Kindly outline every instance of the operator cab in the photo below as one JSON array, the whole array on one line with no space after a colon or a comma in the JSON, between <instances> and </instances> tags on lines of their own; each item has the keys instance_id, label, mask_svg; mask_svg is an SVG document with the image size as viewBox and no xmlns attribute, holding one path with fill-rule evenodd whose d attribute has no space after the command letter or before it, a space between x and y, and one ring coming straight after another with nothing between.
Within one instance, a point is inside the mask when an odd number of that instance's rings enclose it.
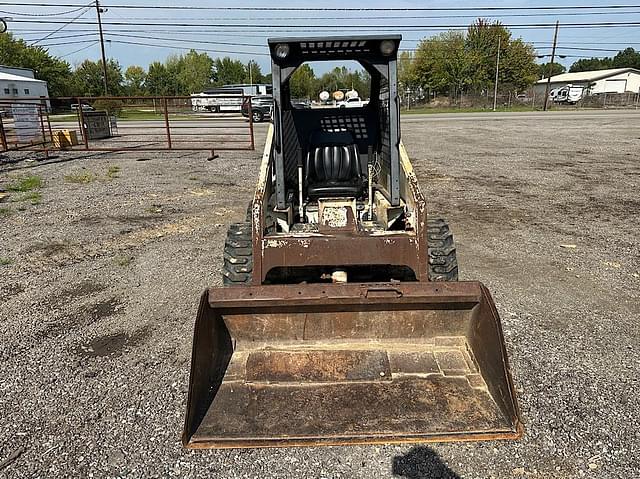
<instances>
[{"instance_id":1,"label":"operator cab","mask_svg":"<svg viewBox=\"0 0 640 479\"><path fill-rule=\"evenodd\" d=\"M339 38L277 38L268 40L272 61L275 136L274 146L275 191L273 201L273 214L280 218L278 231L288 231L295 228L296 223L316 223L323 202L341 199L354 205L354 221L373 220L376 203L384 203L385 210L402 207L399 178L399 127L396 70L396 57L401 37L397 35L384 36L363 36ZM290 85L291 76L304 63L321 61L354 61L359 63L370 76L370 101L354 108L326 107L300 108L292 99Z\"/></svg>"}]
</instances>

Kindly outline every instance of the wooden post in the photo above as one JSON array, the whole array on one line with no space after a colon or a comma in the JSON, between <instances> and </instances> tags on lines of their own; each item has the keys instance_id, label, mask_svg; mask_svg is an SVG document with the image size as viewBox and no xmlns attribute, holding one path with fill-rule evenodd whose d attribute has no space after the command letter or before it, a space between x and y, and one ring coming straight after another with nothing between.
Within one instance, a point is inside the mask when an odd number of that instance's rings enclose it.
<instances>
[{"instance_id":1,"label":"wooden post","mask_svg":"<svg viewBox=\"0 0 640 479\"><path fill-rule=\"evenodd\" d=\"M551 79L551 70L553 67L554 62L557 43L557 39L559 26L559 21L556 22L553 44L551 59L548 70L547 75L548 76L547 81L545 92L544 105L543 110L547 112L548 105L548 101Z\"/></svg>"}]
</instances>

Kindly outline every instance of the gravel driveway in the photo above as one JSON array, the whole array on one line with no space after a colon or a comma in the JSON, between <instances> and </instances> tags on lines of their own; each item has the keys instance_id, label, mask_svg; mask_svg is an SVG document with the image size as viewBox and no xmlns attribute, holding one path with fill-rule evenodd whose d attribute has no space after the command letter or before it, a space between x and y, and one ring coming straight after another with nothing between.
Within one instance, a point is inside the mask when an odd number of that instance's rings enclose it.
<instances>
[{"instance_id":1,"label":"gravel driveway","mask_svg":"<svg viewBox=\"0 0 640 479\"><path fill-rule=\"evenodd\" d=\"M210 285L219 285L226 225L242 218L254 186L261 152L222 154L218 160L206 161L206 153L67 154L43 163L24 160L34 155L11 155L0 160L0 188L12 189L0 204L0 477L140 477L451 478L631 478L640 475L640 246L640 111L601 115L407 116L402 134L433 213L449 218L457 240L462 279L481 279L493 293L502 320L526 429L525 438L518 442L248 450L184 451L180 442L187 387L193 325L200 292ZM267 126L258 124L256 144L261 145Z\"/></svg>"}]
</instances>

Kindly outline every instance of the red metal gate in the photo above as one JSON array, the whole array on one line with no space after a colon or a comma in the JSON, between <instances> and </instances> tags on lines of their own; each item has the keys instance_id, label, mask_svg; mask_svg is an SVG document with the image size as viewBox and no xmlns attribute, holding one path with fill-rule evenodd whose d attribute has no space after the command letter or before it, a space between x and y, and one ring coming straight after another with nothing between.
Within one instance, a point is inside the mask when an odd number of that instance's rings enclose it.
<instances>
[{"instance_id":1,"label":"red metal gate","mask_svg":"<svg viewBox=\"0 0 640 479\"><path fill-rule=\"evenodd\" d=\"M229 150L254 150L254 134L250 97L234 95L194 95L173 97L160 96L152 97L97 97L33 98L0 101L0 145L3 151L18 150L34 150L47 152L52 150L123 151L206 150L211 152Z\"/></svg>"}]
</instances>

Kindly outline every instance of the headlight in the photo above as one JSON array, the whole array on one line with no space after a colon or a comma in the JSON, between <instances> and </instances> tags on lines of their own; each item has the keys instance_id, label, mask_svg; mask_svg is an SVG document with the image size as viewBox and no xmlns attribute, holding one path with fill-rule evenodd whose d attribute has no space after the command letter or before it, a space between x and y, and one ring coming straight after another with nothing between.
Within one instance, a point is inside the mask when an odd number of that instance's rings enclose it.
<instances>
[{"instance_id":1,"label":"headlight","mask_svg":"<svg viewBox=\"0 0 640 479\"><path fill-rule=\"evenodd\" d=\"M289 54L290 50L290 48L288 44L277 44L275 48L275 54L278 58L282 59L286 58Z\"/></svg>"},{"instance_id":2,"label":"headlight","mask_svg":"<svg viewBox=\"0 0 640 479\"><path fill-rule=\"evenodd\" d=\"M380 49L381 53L385 56L389 56L390 55L394 52L395 48L395 42L391 40L383 40L380 44Z\"/></svg>"}]
</instances>

